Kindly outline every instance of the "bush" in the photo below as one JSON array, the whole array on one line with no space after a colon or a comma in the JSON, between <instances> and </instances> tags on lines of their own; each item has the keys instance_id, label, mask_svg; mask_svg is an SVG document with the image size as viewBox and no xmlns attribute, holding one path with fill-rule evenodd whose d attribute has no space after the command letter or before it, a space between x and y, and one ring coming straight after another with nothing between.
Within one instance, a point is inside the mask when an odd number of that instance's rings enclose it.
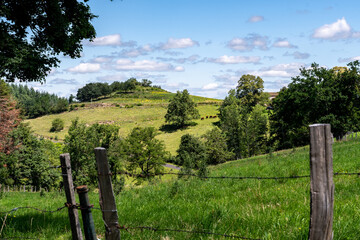
<instances>
[{"instance_id":1,"label":"bush","mask_svg":"<svg viewBox=\"0 0 360 240\"><path fill-rule=\"evenodd\" d=\"M84 103L79 106L81 107L85 107L85 104Z\"/></svg>"},{"instance_id":2,"label":"bush","mask_svg":"<svg viewBox=\"0 0 360 240\"><path fill-rule=\"evenodd\" d=\"M177 164L181 166L186 167L193 169L198 169L201 165L204 160L205 163L207 158L206 153L206 148L204 144L198 138L194 136L189 134L186 134L181 137L181 141L179 147L177 151L178 155L177 156Z\"/></svg>"},{"instance_id":3,"label":"bush","mask_svg":"<svg viewBox=\"0 0 360 240\"><path fill-rule=\"evenodd\" d=\"M52 122L52 126L50 130L50 132L57 132L61 131L64 127L64 120L63 120L59 118L55 118Z\"/></svg>"}]
</instances>

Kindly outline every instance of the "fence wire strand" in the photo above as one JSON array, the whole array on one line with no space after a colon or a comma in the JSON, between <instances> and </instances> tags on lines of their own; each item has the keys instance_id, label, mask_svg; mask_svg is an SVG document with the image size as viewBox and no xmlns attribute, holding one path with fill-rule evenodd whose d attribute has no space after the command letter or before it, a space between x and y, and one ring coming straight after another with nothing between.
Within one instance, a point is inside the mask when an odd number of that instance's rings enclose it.
<instances>
[{"instance_id":1,"label":"fence wire strand","mask_svg":"<svg viewBox=\"0 0 360 240\"><path fill-rule=\"evenodd\" d=\"M12 214L10 213L15 212L21 209L30 209L45 213L52 213L60 211L65 208L67 208L67 206L63 206L58 208L55 210L45 210L34 207L28 206L24 206L26 207L17 207L12 209L8 211L2 212L0 212L0 214Z\"/></svg>"},{"instance_id":2,"label":"fence wire strand","mask_svg":"<svg viewBox=\"0 0 360 240\"><path fill-rule=\"evenodd\" d=\"M166 172L151 174L138 174L132 173L125 171L121 171L123 172L117 172L117 174L123 175L127 175L131 177L141 178L145 178L158 176L167 175L188 176L190 176L205 179L235 179L242 180L246 179L267 180L276 180L291 179L308 178L312 177L310 175L290 176L273 177L255 176L200 176L196 174L188 173L182 173ZM360 176L360 173L344 173L336 172L332 175L336 176L347 175L356 175Z\"/></svg>"}]
</instances>

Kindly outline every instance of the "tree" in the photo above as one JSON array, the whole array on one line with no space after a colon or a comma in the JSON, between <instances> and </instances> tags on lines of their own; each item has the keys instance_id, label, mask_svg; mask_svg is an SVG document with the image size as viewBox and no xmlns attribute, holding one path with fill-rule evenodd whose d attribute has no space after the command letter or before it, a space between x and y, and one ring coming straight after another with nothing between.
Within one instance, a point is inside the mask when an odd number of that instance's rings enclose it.
<instances>
[{"instance_id":1,"label":"tree","mask_svg":"<svg viewBox=\"0 0 360 240\"><path fill-rule=\"evenodd\" d=\"M202 162L206 162L207 157L206 154L206 149L204 144L198 138L194 136L189 134L186 134L181 137L181 141L179 147L177 151L177 164L183 166L194 169L199 168Z\"/></svg>"},{"instance_id":2,"label":"tree","mask_svg":"<svg viewBox=\"0 0 360 240\"><path fill-rule=\"evenodd\" d=\"M141 86L146 87L151 87L152 81L151 81L147 79L142 79L141 84Z\"/></svg>"},{"instance_id":3,"label":"tree","mask_svg":"<svg viewBox=\"0 0 360 240\"><path fill-rule=\"evenodd\" d=\"M187 122L188 121L192 119L199 118L200 116L198 110L196 109L196 105L191 99L189 94L187 90L186 89L182 91L183 92L177 91L177 92L173 99L171 99L165 116L165 121L173 124L178 127L184 127Z\"/></svg>"},{"instance_id":4,"label":"tree","mask_svg":"<svg viewBox=\"0 0 360 240\"><path fill-rule=\"evenodd\" d=\"M210 164L216 164L223 163L230 160L234 158L235 154L231 152L228 151L226 140L226 135L217 127L216 127L211 130L210 130L203 136L205 140L205 144L207 159L207 163Z\"/></svg>"},{"instance_id":5,"label":"tree","mask_svg":"<svg viewBox=\"0 0 360 240\"><path fill-rule=\"evenodd\" d=\"M40 186L50 188L48 187L58 186L61 178L59 172L53 168L49 168L52 163L50 160L52 153L48 154L47 149L52 142L44 139L37 139L32 133L31 129L28 124L19 124L19 126L10 133L8 137L11 138L14 145L18 146L14 151L4 157L0 155L0 165L6 165L7 175L5 179L0 179L0 183L2 182L7 184Z\"/></svg>"},{"instance_id":6,"label":"tree","mask_svg":"<svg viewBox=\"0 0 360 240\"><path fill-rule=\"evenodd\" d=\"M60 118L55 118L52 122L52 126L50 130L50 132L57 132L61 131L64 127L64 120Z\"/></svg>"},{"instance_id":7,"label":"tree","mask_svg":"<svg viewBox=\"0 0 360 240\"><path fill-rule=\"evenodd\" d=\"M83 87L78 89L76 98L81 102L90 101L91 101L102 96L104 96L110 94L112 91L112 87L110 86L106 83L102 83L98 82L99 83L91 83L87 84Z\"/></svg>"},{"instance_id":8,"label":"tree","mask_svg":"<svg viewBox=\"0 0 360 240\"><path fill-rule=\"evenodd\" d=\"M153 176L162 171L164 162L168 155L168 152L165 151L165 146L163 142L155 138L157 134L155 128L151 127L141 128L136 126L131 132L125 140L118 144L118 152L122 153L120 159L121 162L121 158L125 162L125 166L128 171L133 172L139 172L144 176L148 178L155 177Z\"/></svg>"},{"instance_id":9,"label":"tree","mask_svg":"<svg viewBox=\"0 0 360 240\"><path fill-rule=\"evenodd\" d=\"M266 150L266 146L268 131L268 115L264 107L260 103L249 109L248 106L242 104L242 101L236 97L235 90L231 89L229 94L225 99L219 109L220 127L225 134L227 139L227 145L230 151L234 152L237 158L242 158L264 152Z\"/></svg>"},{"instance_id":10,"label":"tree","mask_svg":"<svg viewBox=\"0 0 360 240\"><path fill-rule=\"evenodd\" d=\"M273 111L271 118L271 125L272 139L277 149L288 148L308 144L309 135L308 126L315 123L330 123L334 137L342 137L347 131L359 131L360 115L360 93L359 91L360 77L359 61L348 63L348 69L342 68L327 69L314 63L309 69L301 68L300 75L293 78L291 83L285 88L281 89L278 96L272 101Z\"/></svg>"},{"instance_id":11,"label":"tree","mask_svg":"<svg viewBox=\"0 0 360 240\"><path fill-rule=\"evenodd\" d=\"M94 184L97 178L95 157L94 150L95 147L104 147L108 149L118 137L118 133L119 127L111 125L103 125L95 124L90 127L86 127L85 123L81 122L76 117L72 122L64 141L65 144L64 151L69 153L71 158L71 162L74 180L75 184L83 184L90 183Z\"/></svg>"},{"instance_id":12,"label":"tree","mask_svg":"<svg viewBox=\"0 0 360 240\"><path fill-rule=\"evenodd\" d=\"M245 106L246 106L248 112L256 105L260 103L266 103L269 96L263 92L264 88L263 84L263 80L260 77L251 75L243 75L239 80L236 89L236 97L241 100L241 104Z\"/></svg>"},{"instance_id":13,"label":"tree","mask_svg":"<svg viewBox=\"0 0 360 240\"><path fill-rule=\"evenodd\" d=\"M50 0L42 1L38 0L34 1L24 0L3 0L0 6L0 67L0 77L12 82L16 79L23 81L35 81L44 82L52 67L57 67L60 61L57 56L61 53L72 58L79 58L82 50L82 40L87 39L93 39L95 36L95 30L90 21L96 16L91 13L86 0Z\"/></svg>"},{"instance_id":14,"label":"tree","mask_svg":"<svg viewBox=\"0 0 360 240\"><path fill-rule=\"evenodd\" d=\"M12 152L16 148L16 144L8 136L18 125L20 122L19 114L19 110L15 108L16 102L11 99L9 86L2 80L0 80L0 152L8 154Z\"/></svg>"}]
</instances>

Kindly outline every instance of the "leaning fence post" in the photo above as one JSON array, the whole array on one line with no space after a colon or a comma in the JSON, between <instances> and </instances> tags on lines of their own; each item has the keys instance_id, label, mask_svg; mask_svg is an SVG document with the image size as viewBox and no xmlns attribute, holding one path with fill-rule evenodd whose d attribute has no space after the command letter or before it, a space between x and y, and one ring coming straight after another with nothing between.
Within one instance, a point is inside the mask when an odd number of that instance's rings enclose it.
<instances>
[{"instance_id":1,"label":"leaning fence post","mask_svg":"<svg viewBox=\"0 0 360 240\"><path fill-rule=\"evenodd\" d=\"M333 237L332 229L333 221L334 195L333 172L332 140L331 137L331 128L330 124L315 124L310 126L310 160L311 182L311 196L310 217L309 240L331 240Z\"/></svg>"},{"instance_id":2,"label":"leaning fence post","mask_svg":"<svg viewBox=\"0 0 360 240\"><path fill-rule=\"evenodd\" d=\"M91 211L92 206L89 201L88 195L88 191L89 191L86 185L82 185L84 186L78 186L76 189L79 196L80 206L82 216L84 231L85 239L88 240L97 240L94 223Z\"/></svg>"},{"instance_id":3,"label":"leaning fence post","mask_svg":"<svg viewBox=\"0 0 360 240\"><path fill-rule=\"evenodd\" d=\"M106 230L105 237L108 240L121 240L120 231L118 228L118 217L115 199L111 179L111 175L106 153L106 148L95 148L94 150L95 152L97 165L99 185L99 200L102 211L104 221L106 225L105 226Z\"/></svg>"},{"instance_id":4,"label":"leaning fence post","mask_svg":"<svg viewBox=\"0 0 360 240\"><path fill-rule=\"evenodd\" d=\"M77 208L71 207L76 205L75 195L74 190L72 174L71 169L70 156L67 152L66 154L61 154L60 157L61 166L62 170L63 182L64 187L68 206L68 211L70 222L71 229L72 233L72 239L75 240L83 240L80 223ZM36 192L36 187L35 190Z\"/></svg>"}]
</instances>

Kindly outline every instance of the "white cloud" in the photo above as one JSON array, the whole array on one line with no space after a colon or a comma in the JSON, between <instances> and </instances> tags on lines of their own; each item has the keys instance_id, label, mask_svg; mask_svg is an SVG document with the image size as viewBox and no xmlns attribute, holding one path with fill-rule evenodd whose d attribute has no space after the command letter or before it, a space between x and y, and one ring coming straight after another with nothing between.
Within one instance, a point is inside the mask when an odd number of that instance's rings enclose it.
<instances>
[{"instance_id":1,"label":"white cloud","mask_svg":"<svg viewBox=\"0 0 360 240\"><path fill-rule=\"evenodd\" d=\"M170 64L153 61L147 60L134 61L127 59L120 59L116 61L116 66L114 67L118 70L127 71L184 71L184 68L180 66L176 66L176 67Z\"/></svg>"},{"instance_id":2,"label":"white cloud","mask_svg":"<svg viewBox=\"0 0 360 240\"><path fill-rule=\"evenodd\" d=\"M209 58L208 61L210 62L222 64L230 64L247 63L258 63L261 59L260 57L254 56L249 57L243 56L229 56L225 55L218 58Z\"/></svg>"},{"instance_id":3,"label":"white cloud","mask_svg":"<svg viewBox=\"0 0 360 240\"><path fill-rule=\"evenodd\" d=\"M123 74L117 74L113 75L107 75L99 77L97 77L97 80L103 82L108 82L119 81L123 81L128 79L128 77Z\"/></svg>"},{"instance_id":4,"label":"white cloud","mask_svg":"<svg viewBox=\"0 0 360 240\"><path fill-rule=\"evenodd\" d=\"M148 44L143 46L131 49L123 50L119 53L119 56L124 57L129 57L129 58L133 57L137 57L143 55L147 55L147 54L156 50L158 50L157 49Z\"/></svg>"},{"instance_id":5,"label":"white cloud","mask_svg":"<svg viewBox=\"0 0 360 240\"><path fill-rule=\"evenodd\" d=\"M182 82L175 83L173 82L174 83L169 83L162 85L163 88L170 91L176 91L184 89L189 86L189 84Z\"/></svg>"},{"instance_id":6,"label":"white cloud","mask_svg":"<svg viewBox=\"0 0 360 240\"><path fill-rule=\"evenodd\" d=\"M275 77L288 78L293 77L299 74L299 69L304 65L300 63L290 63L288 64L280 64L273 66L265 68L262 68L256 71L252 71L247 73L249 74L262 77Z\"/></svg>"},{"instance_id":7,"label":"white cloud","mask_svg":"<svg viewBox=\"0 0 360 240\"><path fill-rule=\"evenodd\" d=\"M96 37L98 38L93 39L93 41L88 43L89 46L120 46L122 45L121 38L120 34L112 34L114 35L109 35L101 37Z\"/></svg>"},{"instance_id":8,"label":"white cloud","mask_svg":"<svg viewBox=\"0 0 360 240\"><path fill-rule=\"evenodd\" d=\"M205 85L201 88L204 90L213 90L219 87L219 84L215 83L210 83Z\"/></svg>"},{"instance_id":9,"label":"white cloud","mask_svg":"<svg viewBox=\"0 0 360 240\"><path fill-rule=\"evenodd\" d=\"M165 50L170 49L176 49L187 48L192 47L196 45L199 45L199 43L189 38L183 38L177 39L171 38L164 44L162 44L161 48Z\"/></svg>"},{"instance_id":10,"label":"white cloud","mask_svg":"<svg viewBox=\"0 0 360 240\"><path fill-rule=\"evenodd\" d=\"M228 42L227 46L231 49L233 50L242 51L250 51L256 48L263 50L267 50L268 48L269 40L268 42L268 37L265 36L261 36L257 34L250 34L250 35L244 38L235 38Z\"/></svg>"},{"instance_id":11,"label":"white cloud","mask_svg":"<svg viewBox=\"0 0 360 240\"><path fill-rule=\"evenodd\" d=\"M72 68L67 69L68 72L79 73L92 73L97 72L101 69L100 64L96 63L82 63Z\"/></svg>"},{"instance_id":12,"label":"white cloud","mask_svg":"<svg viewBox=\"0 0 360 240\"><path fill-rule=\"evenodd\" d=\"M295 58L296 59L307 59L311 56L310 55L309 53L304 53L296 51L294 53L290 53L286 52L283 56L291 56Z\"/></svg>"},{"instance_id":13,"label":"white cloud","mask_svg":"<svg viewBox=\"0 0 360 240\"><path fill-rule=\"evenodd\" d=\"M80 83L74 79L68 79L56 78L52 80L48 83L53 84L61 84L76 85Z\"/></svg>"},{"instance_id":14,"label":"white cloud","mask_svg":"<svg viewBox=\"0 0 360 240\"><path fill-rule=\"evenodd\" d=\"M297 46L293 45L288 41L284 39L279 39L271 46L281 48L297 48Z\"/></svg>"},{"instance_id":15,"label":"white cloud","mask_svg":"<svg viewBox=\"0 0 360 240\"><path fill-rule=\"evenodd\" d=\"M341 19L339 19L335 22L330 24L326 24L320 27L315 30L312 36L313 38L331 40L335 40L353 38L358 38L360 37L360 33L358 32L354 32L351 27L347 22L345 18L344 17Z\"/></svg>"},{"instance_id":16,"label":"white cloud","mask_svg":"<svg viewBox=\"0 0 360 240\"><path fill-rule=\"evenodd\" d=\"M93 59L90 60L91 62L96 63L108 63L112 61L114 59L111 57L104 56L100 57L97 57Z\"/></svg>"},{"instance_id":17,"label":"white cloud","mask_svg":"<svg viewBox=\"0 0 360 240\"><path fill-rule=\"evenodd\" d=\"M264 20L264 17L262 16L253 16L249 18L248 21L248 22L252 22L252 23L256 22L260 22Z\"/></svg>"},{"instance_id":18,"label":"white cloud","mask_svg":"<svg viewBox=\"0 0 360 240\"><path fill-rule=\"evenodd\" d=\"M191 55L191 56L184 58L170 58L158 57L155 59L161 60L159 61L174 62L181 64L188 63L186 62L194 64L199 62L199 60L200 56L198 55Z\"/></svg>"},{"instance_id":19,"label":"white cloud","mask_svg":"<svg viewBox=\"0 0 360 240\"><path fill-rule=\"evenodd\" d=\"M223 84L224 85L228 87L235 87L237 83L240 78L241 75L236 73L234 75L228 74L217 75L213 75L213 76L217 82L222 82Z\"/></svg>"},{"instance_id":20,"label":"white cloud","mask_svg":"<svg viewBox=\"0 0 360 240\"><path fill-rule=\"evenodd\" d=\"M348 62L346 63L354 61L358 60L359 62L360 60L360 56L354 56L356 57L344 58L340 58L339 57L338 62L342 63L343 62Z\"/></svg>"}]
</instances>

